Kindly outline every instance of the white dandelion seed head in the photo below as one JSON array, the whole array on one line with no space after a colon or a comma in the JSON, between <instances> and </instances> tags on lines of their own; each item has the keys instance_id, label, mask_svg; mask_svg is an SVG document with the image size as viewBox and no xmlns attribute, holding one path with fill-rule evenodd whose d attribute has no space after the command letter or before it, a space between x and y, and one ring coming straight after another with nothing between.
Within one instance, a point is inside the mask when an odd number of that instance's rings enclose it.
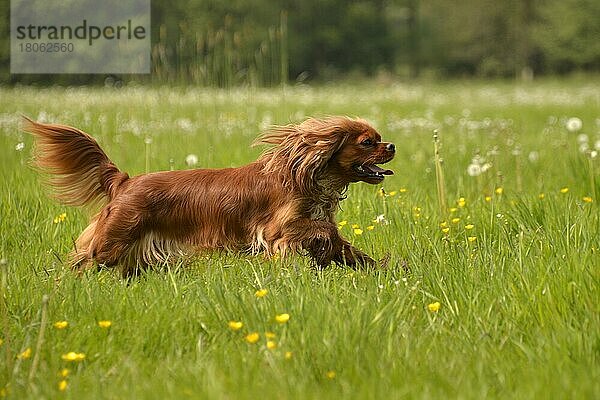
<instances>
[{"instance_id":1,"label":"white dandelion seed head","mask_svg":"<svg viewBox=\"0 0 600 400\"><path fill-rule=\"evenodd\" d=\"M181 118L176 120L176 123L179 128L184 131L191 132L192 132L194 128L194 124L193 123L190 119L185 118Z\"/></svg>"},{"instance_id":2,"label":"white dandelion seed head","mask_svg":"<svg viewBox=\"0 0 600 400\"><path fill-rule=\"evenodd\" d=\"M596 150L600 151L600 140L597 140L594 145L595 150Z\"/></svg>"},{"instance_id":3,"label":"white dandelion seed head","mask_svg":"<svg viewBox=\"0 0 600 400\"><path fill-rule=\"evenodd\" d=\"M197 165L198 161L198 157L194 154L190 154L186 156L185 161L186 165L187 165L190 167Z\"/></svg>"},{"instance_id":4,"label":"white dandelion seed head","mask_svg":"<svg viewBox=\"0 0 600 400\"><path fill-rule=\"evenodd\" d=\"M25 147L25 146L24 142L20 142L15 145L15 150L18 151L22 151Z\"/></svg>"},{"instance_id":5,"label":"white dandelion seed head","mask_svg":"<svg viewBox=\"0 0 600 400\"><path fill-rule=\"evenodd\" d=\"M587 135L582 133L577 136L577 140L578 144L588 143L589 139Z\"/></svg>"},{"instance_id":6,"label":"white dandelion seed head","mask_svg":"<svg viewBox=\"0 0 600 400\"><path fill-rule=\"evenodd\" d=\"M481 169L482 173L486 172L488 170L492 167L492 164L488 162L481 165Z\"/></svg>"},{"instance_id":7,"label":"white dandelion seed head","mask_svg":"<svg viewBox=\"0 0 600 400\"><path fill-rule=\"evenodd\" d=\"M262 119L259 125L260 130L263 131L269 128L272 124L273 119L272 115L268 112L264 114Z\"/></svg>"},{"instance_id":8,"label":"white dandelion seed head","mask_svg":"<svg viewBox=\"0 0 600 400\"><path fill-rule=\"evenodd\" d=\"M152 144L153 140L151 137L147 137L144 139L144 143L147 145L148 145Z\"/></svg>"},{"instance_id":9,"label":"white dandelion seed head","mask_svg":"<svg viewBox=\"0 0 600 400\"><path fill-rule=\"evenodd\" d=\"M482 172L481 166L478 164L470 164L467 168L467 172L469 176L476 177L474 176L479 176Z\"/></svg>"},{"instance_id":10,"label":"white dandelion seed head","mask_svg":"<svg viewBox=\"0 0 600 400\"><path fill-rule=\"evenodd\" d=\"M528 156L529 161L533 163L537 162L539 159L539 152L537 151L531 151Z\"/></svg>"},{"instance_id":11,"label":"white dandelion seed head","mask_svg":"<svg viewBox=\"0 0 600 400\"><path fill-rule=\"evenodd\" d=\"M585 153L589 151L589 147L587 143L581 143L579 146L579 152L581 153Z\"/></svg>"},{"instance_id":12,"label":"white dandelion seed head","mask_svg":"<svg viewBox=\"0 0 600 400\"><path fill-rule=\"evenodd\" d=\"M577 117L570 117L566 122L566 129L570 132L577 132L582 129L583 124L581 119Z\"/></svg>"},{"instance_id":13,"label":"white dandelion seed head","mask_svg":"<svg viewBox=\"0 0 600 400\"><path fill-rule=\"evenodd\" d=\"M47 113L44 111L40 111L36 119L40 122L45 123L49 122L49 118Z\"/></svg>"},{"instance_id":14,"label":"white dandelion seed head","mask_svg":"<svg viewBox=\"0 0 600 400\"><path fill-rule=\"evenodd\" d=\"M590 158L595 159L597 157L598 153L598 151L594 150L593 150L589 153L590 157Z\"/></svg>"}]
</instances>

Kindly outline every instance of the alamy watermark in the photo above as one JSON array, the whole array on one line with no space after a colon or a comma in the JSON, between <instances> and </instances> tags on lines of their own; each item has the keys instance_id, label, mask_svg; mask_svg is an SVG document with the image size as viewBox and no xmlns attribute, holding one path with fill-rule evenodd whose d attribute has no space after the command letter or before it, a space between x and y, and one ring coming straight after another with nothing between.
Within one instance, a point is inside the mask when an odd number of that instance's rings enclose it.
<instances>
[{"instance_id":1,"label":"alamy watermark","mask_svg":"<svg viewBox=\"0 0 600 400\"><path fill-rule=\"evenodd\" d=\"M103 74L150 73L150 0L11 0L11 73L99 73Z\"/></svg>"}]
</instances>

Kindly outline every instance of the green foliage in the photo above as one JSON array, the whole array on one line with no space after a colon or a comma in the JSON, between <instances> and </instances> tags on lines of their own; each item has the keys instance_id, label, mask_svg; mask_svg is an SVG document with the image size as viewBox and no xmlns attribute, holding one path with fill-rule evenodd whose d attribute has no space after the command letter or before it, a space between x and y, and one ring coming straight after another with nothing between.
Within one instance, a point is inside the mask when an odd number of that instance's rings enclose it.
<instances>
[{"instance_id":1,"label":"green foliage","mask_svg":"<svg viewBox=\"0 0 600 400\"><path fill-rule=\"evenodd\" d=\"M432 85L289 87L283 89L143 88L0 89L0 260L0 396L12 398L320 398L598 398L600 394L600 323L599 294L600 214L590 178L598 178L598 158L580 150L584 134L591 149L598 140L598 88L592 84L571 81L566 83L544 82L526 86L464 83ZM314 272L305 258L296 256L284 260L225 254L204 255L187 265L174 265L126 282L115 271L91 271L80 277L66 268L65 257L87 221L86 213L54 203L29 164L32 140L18 129L20 115L74 125L92 134L121 169L133 175L143 172L148 161L151 170L184 169L187 154L196 153L199 167L229 167L253 161L262 149L249 147L258 132L268 124L302 120L306 115L355 114L374 122L383 137L396 143L398 155L388 166L396 172L385 180L385 197L377 186L353 184L338 216L341 234L377 258L390 257L387 267L376 271L354 271L338 267ZM448 210L438 210L432 131L438 128ZM479 176L469 176L467 168L477 154L492 166ZM581 118L583 129L570 133L564 125L569 117ZM70 352L86 354L80 362L61 359ZM273 332L276 348L268 349L266 333ZM244 337L256 331L259 342L250 345ZM290 321L278 324L275 315L289 313ZM42 327L43 295L50 295ZM242 329L233 331L228 322L242 321ZM263 287L269 291L260 299L254 293ZM68 326L60 330L52 324L67 320ZM106 319L113 323L108 329L97 324ZM30 357L17 357L30 347ZM437 312L428 308L439 301ZM65 380L64 394L58 387Z\"/></svg>"},{"instance_id":2,"label":"green foliage","mask_svg":"<svg viewBox=\"0 0 600 400\"><path fill-rule=\"evenodd\" d=\"M483 0L454 1L384 0L310 0L302 1L280 0L261 0L224 2L213 0L180 1L152 0L152 73L150 77L125 77L141 81L191 83L207 86L228 87L243 85L260 86L275 86L290 81L317 78L324 80L339 78L349 74L353 76L372 75L385 71L404 76L416 77L423 72L435 76L529 77L534 74L566 73L576 71L598 71L600 67L600 4L594 0L509 0L505 1ZM0 37L0 73L4 82L45 83L85 83L102 82L102 76L43 76L9 75L9 42L7 35ZM0 31L9 32L9 9L7 1L0 3Z\"/></svg>"}]
</instances>

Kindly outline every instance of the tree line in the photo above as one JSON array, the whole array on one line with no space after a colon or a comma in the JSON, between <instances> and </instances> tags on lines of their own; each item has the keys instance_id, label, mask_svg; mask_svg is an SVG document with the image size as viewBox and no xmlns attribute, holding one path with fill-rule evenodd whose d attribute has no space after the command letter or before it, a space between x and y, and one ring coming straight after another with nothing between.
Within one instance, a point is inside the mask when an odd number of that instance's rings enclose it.
<instances>
[{"instance_id":1,"label":"tree line","mask_svg":"<svg viewBox=\"0 0 600 400\"><path fill-rule=\"evenodd\" d=\"M225 87L239 85L270 86L309 79L326 80L352 75L368 77L382 72L410 79L425 75L437 77L511 77L530 78L537 75L564 74L576 71L597 72L600 67L600 1L595 0L339 0L152 0L152 72L149 76L119 78L154 82L193 83L201 85ZM7 34L0 36L0 72L4 82L90 83L103 81L105 77L91 76L45 76L9 75L10 56L9 39L10 14L7 0L0 2L0 12L5 16L0 22L0 30Z\"/></svg>"}]
</instances>

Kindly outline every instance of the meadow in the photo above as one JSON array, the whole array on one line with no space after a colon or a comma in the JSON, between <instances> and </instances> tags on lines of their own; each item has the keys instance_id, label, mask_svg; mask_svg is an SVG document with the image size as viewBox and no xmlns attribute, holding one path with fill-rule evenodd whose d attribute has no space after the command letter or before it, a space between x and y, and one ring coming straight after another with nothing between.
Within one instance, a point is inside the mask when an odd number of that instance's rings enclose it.
<instances>
[{"instance_id":1,"label":"meadow","mask_svg":"<svg viewBox=\"0 0 600 400\"><path fill-rule=\"evenodd\" d=\"M0 398L204 399L411 398L550 398L591 399L600 397L600 162L600 86L597 80L519 84L503 82L458 82L434 84L366 83L260 89L245 88L225 90L178 87L72 88L0 87ZM73 125L95 136L117 166L131 175L158 170L237 166L254 160L264 149L250 146L257 134L269 125L301 121L306 117L335 114L359 116L373 123L385 139L396 143L397 157L387 166L396 172L380 186L353 184L338 214L339 231L353 243L378 259L390 257L386 266L373 271L357 271L335 266L318 272L304 256L279 259L231 254L205 254L186 265L171 265L126 282L116 271L89 272L79 277L67 267L66 256L86 222L90 211L64 207L49 198L38 174L29 166L33 140L19 129L21 116ZM441 163L434 158L433 130L439 133ZM439 171L443 173L444 190L438 191Z\"/></svg>"}]
</instances>

